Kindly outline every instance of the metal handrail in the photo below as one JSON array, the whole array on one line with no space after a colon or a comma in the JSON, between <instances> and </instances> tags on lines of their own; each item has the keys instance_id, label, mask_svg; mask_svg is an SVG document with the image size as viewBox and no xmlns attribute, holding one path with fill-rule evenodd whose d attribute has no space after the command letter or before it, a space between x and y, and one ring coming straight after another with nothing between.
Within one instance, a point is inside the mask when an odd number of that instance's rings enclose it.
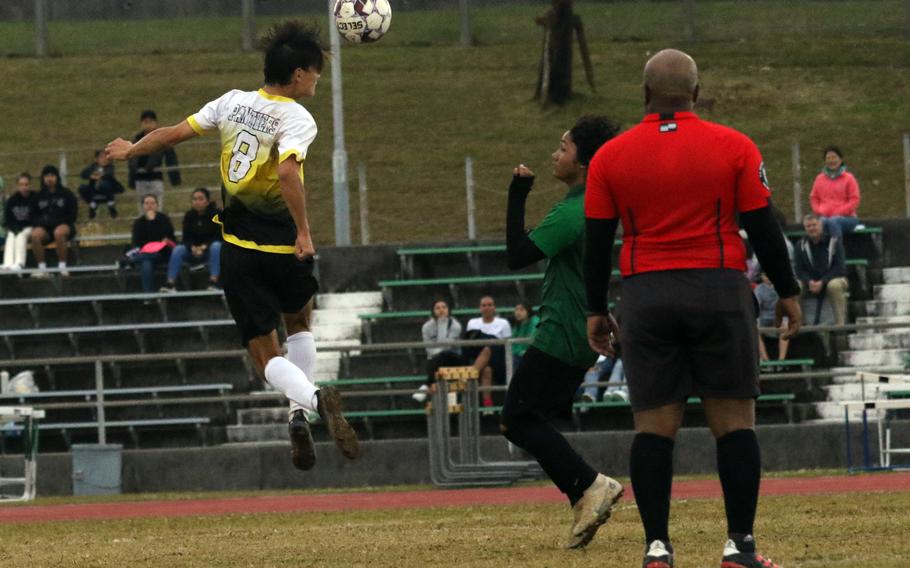
<instances>
[{"instance_id":1,"label":"metal handrail","mask_svg":"<svg viewBox=\"0 0 910 568\"><path fill-rule=\"evenodd\" d=\"M242 402L284 398L284 394L265 392L253 395L230 395L105 401L103 367L104 363L157 361L172 361L176 359L205 359L248 356L244 349L231 350L145 354L78 356L65 358L17 359L0 361L0 368L13 367L89 364L94 364L96 383L96 399L92 402L50 403L35 407L49 410L87 408L96 408L99 443L106 444L106 431L105 408L114 407ZM321 352L379 352L424 349L428 347L468 347L503 346L507 348L514 344L527 344L531 342L531 338L505 338L507 339L461 340L438 342L427 342L421 341L350 345L331 345L320 347ZM762 380L810 379L852 375L859 371L868 371L882 373L892 373L906 371L901 367L868 366L839 371L819 371L787 373L761 374ZM894 323L805 326L802 331L826 333L856 331L871 329L887 329L910 328L910 322ZM347 391L346 396L385 396L411 393L403 389L387 389L381 390ZM507 377L512 375L513 359L505 356ZM777 328L759 328L764 332L775 332ZM499 386L483 390L498 391L506 389ZM601 387L607 383L597 383ZM614 385L625 383L608 383Z\"/></svg>"}]
</instances>

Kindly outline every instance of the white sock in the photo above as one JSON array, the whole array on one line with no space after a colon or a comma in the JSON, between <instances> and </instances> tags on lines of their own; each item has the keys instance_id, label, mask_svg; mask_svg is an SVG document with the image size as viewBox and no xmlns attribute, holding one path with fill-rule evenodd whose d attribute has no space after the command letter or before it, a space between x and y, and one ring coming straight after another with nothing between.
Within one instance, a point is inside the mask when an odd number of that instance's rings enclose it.
<instances>
[{"instance_id":1,"label":"white sock","mask_svg":"<svg viewBox=\"0 0 910 568\"><path fill-rule=\"evenodd\" d=\"M285 395L292 402L291 412L298 409L316 411L316 388L308 379L306 375L300 368L284 357L272 357L264 369L266 380Z\"/></svg>"},{"instance_id":2,"label":"white sock","mask_svg":"<svg viewBox=\"0 0 910 568\"><path fill-rule=\"evenodd\" d=\"M316 347L314 337L312 332L307 331L303 332L299 332L287 338L287 358L293 363L303 370L308 377L314 377L316 365Z\"/></svg>"},{"instance_id":3,"label":"white sock","mask_svg":"<svg viewBox=\"0 0 910 568\"><path fill-rule=\"evenodd\" d=\"M39 262L38 264L38 268L41 270L46 270L47 267L46 262Z\"/></svg>"},{"instance_id":4,"label":"white sock","mask_svg":"<svg viewBox=\"0 0 910 568\"><path fill-rule=\"evenodd\" d=\"M306 331L304 332L299 332L287 338L287 359L302 370L311 381L315 381L316 355L316 348L314 338L312 332ZM292 413L299 408L292 400L290 413Z\"/></svg>"},{"instance_id":5,"label":"white sock","mask_svg":"<svg viewBox=\"0 0 910 568\"><path fill-rule=\"evenodd\" d=\"M64 269L67 267L67 263L62 261L60 261L59 263L58 261L58 266L60 269Z\"/></svg>"}]
</instances>

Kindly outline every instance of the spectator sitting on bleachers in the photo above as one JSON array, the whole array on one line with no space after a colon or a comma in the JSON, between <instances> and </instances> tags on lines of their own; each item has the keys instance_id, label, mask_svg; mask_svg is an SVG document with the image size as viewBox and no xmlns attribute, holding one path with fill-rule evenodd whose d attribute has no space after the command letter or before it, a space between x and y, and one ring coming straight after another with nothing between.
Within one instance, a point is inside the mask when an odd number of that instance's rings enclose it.
<instances>
[{"instance_id":1,"label":"spectator sitting on bleachers","mask_svg":"<svg viewBox=\"0 0 910 568\"><path fill-rule=\"evenodd\" d=\"M778 295L766 274L762 271L760 275L761 280L759 284L754 288L753 292L759 307L759 312L758 325L761 327L775 327L775 309L779 298ZM778 343L778 360L782 360L786 359L789 346L789 340L779 336ZM759 346L760 358L763 362L769 360L769 358L763 338L760 333L758 338ZM787 326L787 320L781 323L784 330Z\"/></svg>"},{"instance_id":2,"label":"spectator sitting on bleachers","mask_svg":"<svg viewBox=\"0 0 910 568\"><path fill-rule=\"evenodd\" d=\"M534 313L532 306L524 302L520 302L515 305L514 312L515 326L513 330L512 338L530 338L533 334L540 322L540 318ZM516 368L521 358L530 346L530 344L512 344L512 355Z\"/></svg>"},{"instance_id":3,"label":"spectator sitting on bleachers","mask_svg":"<svg viewBox=\"0 0 910 568\"><path fill-rule=\"evenodd\" d=\"M848 286L846 278L846 261L844 248L840 238L824 232L822 223L819 217L808 213L804 218L805 237L801 240L796 252L796 274L804 296L808 295L817 298L817 306L814 314L807 314L806 321L818 324L821 318L823 299L827 298L831 303L834 312L835 322L839 325L844 323L846 318L846 293Z\"/></svg>"},{"instance_id":4,"label":"spectator sitting on bleachers","mask_svg":"<svg viewBox=\"0 0 910 568\"><path fill-rule=\"evenodd\" d=\"M422 326L422 338L425 343L454 341L459 339L462 331L462 326L455 318L451 317L448 302L439 298L433 305L430 318ZM425 402L430 386L435 380L436 371L441 367L456 366L461 366L466 363L460 349L456 347L426 347L427 361L427 383L421 386L419 390L413 394L412 398L418 402Z\"/></svg>"},{"instance_id":5,"label":"spectator sitting on bleachers","mask_svg":"<svg viewBox=\"0 0 910 568\"><path fill-rule=\"evenodd\" d=\"M843 160L843 154L837 146L830 146L824 149L825 165L814 181L810 196L813 212L821 218L825 228L832 235L841 238L843 234L854 231L859 223L856 212L860 202L860 192L858 184L852 173L848 172Z\"/></svg>"},{"instance_id":6,"label":"spectator sitting on bleachers","mask_svg":"<svg viewBox=\"0 0 910 568\"><path fill-rule=\"evenodd\" d=\"M496 315L495 300L489 296L484 296L480 302L481 317L470 319L466 327L466 339L504 339L512 336L511 326L507 320ZM473 348L464 349L467 360L474 360L474 365L480 372L480 384L486 387L492 386L495 377L498 383L505 384L505 351L503 346ZM484 392L482 405L486 407L493 406L493 398L491 392Z\"/></svg>"},{"instance_id":7,"label":"spectator sitting on bleachers","mask_svg":"<svg viewBox=\"0 0 910 568\"><path fill-rule=\"evenodd\" d=\"M2 269L7 270L20 270L25 267L27 248L32 230L31 213L34 196L31 186L31 174L24 172L18 176L16 191L7 200L4 206L4 226L7 230Z\"/></svg>"},{"instance_id":8,"label":"spectator sitting on bleachers","mask_svg":"<svg viewBox=\"0 0 910 568\"><path fill-rule=\"evenodd\" d=\"M141 265L141 279L143 292L151 294L154 290L154 265L166 262L175 244L175 237L173 225L166 214L158 212L158 201L154 194L147 194L143 200L144 214L135 219L132 228L132 242L133 248L125 254L132 263Z\"/></svg>"},{"instance_id":9,"label":"spectator sitting on bleachers","mask_svg":"<svg viewBox=\"0 0 910 568\"><path fill-rule=\"evenodd\" d=\"M221 227L212 220L219 211L211 201L208 189L201 187L194 190L191 196L191 209L186 212L182 223L183 243L176 246L170 258L167 274L167 281L161 292L176 292L176 281L183 262L189 262L195 264L208 263L209 273L209 290L220 289L219 281L220 275Z\"/></svg>"},{"instance_id":10,"label":"spectator sitting on bleachers","mask_svg":"<svg viewBox=\"0 0 910 568\"><path fill-rule=\"evenodd\" d=\"M46 270L45 253L45 246L52 241L56 244L56 249L61 276L66 277L70 274L66 271L69 242L76 234L75 223L78 211L78 204L75 195L67 188L62 185L58 169L50 164L41 169L41 189L34 197L30 214L33 228L31 235L32 250L40 270ZM38 272L34 277L45 277L49 275L45 272Z\"/></svg>"},{"instance_id":11,"label":"spectator sitting on bleachers","mask_svg":"<svg viewBox=\"0 0 910 568\"><path fill-rule=\"evenodd\" d=\"M116 218L118 214L115 203L115 196L124 192L124 187L114 176L114 167L104 151L96 150L93 163L82 170L80 177L87 182L81 185L78 190L80 195L89 207L88 219L94 219L97 214L97 209L101 203L106 203L111 219Z\"/></svg>"}]
</instances>

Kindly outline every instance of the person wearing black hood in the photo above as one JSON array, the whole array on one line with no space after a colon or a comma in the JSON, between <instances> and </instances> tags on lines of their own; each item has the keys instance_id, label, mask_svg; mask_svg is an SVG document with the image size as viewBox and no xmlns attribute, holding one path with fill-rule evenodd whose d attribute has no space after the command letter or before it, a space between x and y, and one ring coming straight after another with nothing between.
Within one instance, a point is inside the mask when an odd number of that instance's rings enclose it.
<instances>
[{"instance_id":1,"label":"person wearing black hood","mask_svg":"<svg viewBox=\"0 0 910 568\"><path fill-rule=\"evenodd\" d=\"M209 273L209 290L220 289L219 280L220 276L221 232L219 225L212 218L220 212L210 200L210 194L207 188L199 187L191 194L191 209L186 212L182 226L183 243L175 247L169 261L166 285L161 288L160 292L175 292L177 277L184 262L193 264L208 263Z\"/></svg>"},{"instance_id":2,"label":"person wearing black hood","mask_svg":"<svg viewBox=\"0 0 910 568\"><path fill-rule=\"evenodd\" d=\"M79 194L89 207L89 219L95 218L100 204L106 203L111 219L116 218L118 214L115 202L116 194L123 193L124 189L120 182L114 177L114 167L109 158L103 150L96 150L93 163L84 168L79 176L87 182L79 187Z\"/></svg>"},{"instance_id":3,"label":"person wearing black hood","mask_svg":"<svg viewBox=\"0 0 910 568\"><path fill-rule=\"evenodd\" d=\"M18 177L16 190L6 201L4 208L4 217L3 224L7 231L2 270L20 270L25 266L27 246L32 232L31 211L31 206L34 196L31 186L32 176L27 172L23 172Z\"/></svg>"},{"instance_id":4,"label":"person wearing black hood","mask_svg":"<svg viewBox=\"0 0 910 568\"><path fill-rule=\"evenodd\" d=\"M32 204L31 219L34 227L31 236L32 250L40 270L46 270L45 247L51 241L55 242L61 276L66 277L70 275L66 272L69 242L76 235L75 223L78 210L77 200L73 192L62 185L58 168L47 164L41 171L41 189L34 197ZM47 277L46 271L34 275L38 277Z\"/></svg>"}]
</instances>

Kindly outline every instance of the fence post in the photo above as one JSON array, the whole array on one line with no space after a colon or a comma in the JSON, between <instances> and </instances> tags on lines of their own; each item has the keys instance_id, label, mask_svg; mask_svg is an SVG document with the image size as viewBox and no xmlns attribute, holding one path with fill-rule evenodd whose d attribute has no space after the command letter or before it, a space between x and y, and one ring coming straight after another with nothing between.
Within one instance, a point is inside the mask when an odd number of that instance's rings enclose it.
<instances>
[{"instance_id":1,"label":"fence post","mask_svg":"<svg viewBox=\"0 0 910 568\"><path fill-rule=\"evenodd\" d=\"M245 52L253 51L255 40L255 7L254 0L242 0L241 6L242 18L242 47Z\"/></svg>"},{"instance_id":2,"label":"fence post","mask_svg":"<svg viewBox=\"0 0 910 568\"><path fill-rule=\"evenodd\" d=\"M470 156L466 156L465 161L466 189L468 233L469 240L476 240L476 233L475 208L475 186L473 168L473 161Z\"/></svg>"},{"instance_id":3,"label":"fence post","mask_svg":"<svg viewBox=\"0 0 910 568\"><path fill-rule=\"evenodd\" d=\"M35 53L36 57L41 58L47 57L48 51L47 0L34 0L35 37Z\"/></svg>"},{"instance_id":4,"label":"fence post","mask_svg":"<svg viewBox=\"0 0 910 568\"><path fill-rule=\"evenodd\" d=\"M683 5L683 14L684 20L683 24L684 28L684 36L687 42L695 41L696 37L695 22L695 4L694 0L684 0Z\"/></svg>"},{"instance_id":5,"label":"fence post","mask_svg":"<svg viewBox=\"0 0 910 568\"><path fill-rule=\"evenodd\" d=\"M794 142L792 146L792 169L795 223L801 223L803 214L802 211L802 189L801 182L800 147L798 142Z\"/></svg>"},{"instance_id":6,"label":"fence post","mask_svg":"<svg viewBox=\"0 0 910 568\"><path fill-rule=\"evenodd\" d=\"M470 10L470 0L459 0L461 43L462 47L469 47L473 45L473 37Z\"/></svg>"},{"instance_id":7,"label":"fence post","mask_svg":"<svg viewBox=\"0 0 910 568\"><path fill-rule=\"evenodd\" d=\"M359 199L361 238L362 245L368 245L370 242L368 198L367 173L366 164L361 162L358 167Z\"/></svg>"},{"instance_id":8,"label":"fence post","mask_svg":"<svg viewBox=\"0 0 910 568\"><path fill-rule=\"evenodd\" d=\"M99 360L95 360L95 373L97 416L98 428L98 443L102 445L106 444L106 428L105 417L104 396L103 373L103 363Z\"/></svg>"},{"instance_id":9,"label":"fence post","mask_svg":"<svg viewBox=\"0 0 910 568\"><path fill-rule=\"evenodd\" d=\"M910 133L903 133L903 151L905 175L905 191L906 213L907 217L910 218Z\"/></svg>"},{"instance_id":10,"label":"fence post","mask_svg":"<svg viewBox=\"0 0 910 568\"><path fill-rule=\"evenodd\" d=\"M58 163L58 167L60 176L59 183L60 185L64 185L67 179L68 173L68 165L66 153L65 149L60 149L59 154Z\"/></svg>"}]
</instances>

